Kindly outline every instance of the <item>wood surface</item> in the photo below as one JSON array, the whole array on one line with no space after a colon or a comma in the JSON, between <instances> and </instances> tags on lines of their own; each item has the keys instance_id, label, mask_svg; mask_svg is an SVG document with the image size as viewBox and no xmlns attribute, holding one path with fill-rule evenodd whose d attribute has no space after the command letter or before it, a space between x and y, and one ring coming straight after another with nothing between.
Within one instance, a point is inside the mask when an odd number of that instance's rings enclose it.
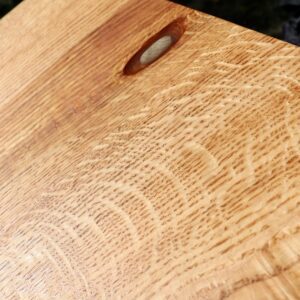
<instances>
[{"instance_id":1,"label":"wood surface","mask_svg":"<svg viewBox=\"0 0 300 300\"><path fill-rule=\"evenodd\" d=\"M165 1L127 0L87 0L27 0L0 21L0 299L246 299L300 299L300 51L297 47L210 16ZM178 18L185 19L185 32L176 44L161 58L136 74L128 76L123 73L125 65L151 37Z\"/></svg>"}]
</instances>

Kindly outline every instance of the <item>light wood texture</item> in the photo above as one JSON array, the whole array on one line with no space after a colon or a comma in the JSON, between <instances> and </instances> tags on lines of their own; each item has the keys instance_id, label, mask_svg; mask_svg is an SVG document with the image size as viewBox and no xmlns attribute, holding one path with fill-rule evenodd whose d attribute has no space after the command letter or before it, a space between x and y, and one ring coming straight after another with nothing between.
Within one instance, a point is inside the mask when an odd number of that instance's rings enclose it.
<instances>
[{"instance_id":1,"label":"light wood texture","mask_svg":"<svg viewBox=\"0 0 300 300\"><path fill-rule=\"evenodd\" d=\"M0 266L0 299L278 299L300 299L300 85L299 48L218 19L168 2L139 0L90 1L60 0L27 0L0 22ZM121 72L128 61L148 39L177 18L186 18L186 31L179 41L165 56L135 75L126 76Z\"/></svg>"}]
</instances>

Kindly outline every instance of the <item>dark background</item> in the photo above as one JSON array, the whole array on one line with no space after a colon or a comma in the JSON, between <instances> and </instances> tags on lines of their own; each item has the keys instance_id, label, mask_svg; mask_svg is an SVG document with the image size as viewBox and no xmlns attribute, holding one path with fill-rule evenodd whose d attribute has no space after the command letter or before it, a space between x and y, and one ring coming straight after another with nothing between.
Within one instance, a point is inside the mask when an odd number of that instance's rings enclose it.
<instances>
[{"instance_id":1,"label":"dark background","mask_svg":"<svg viewBox=\"0 0 300 300\"><path fill-rule=\"evenodd\" d=\"M300 45L300 0L172 0L175 2L195 9L200 10L233 22L261 32L287 41L295 44ZM8 12L23 0L0 0L0 18Z\"/></svg>"},{"instance_id":2,"label":"dark background","mask_svg":"<svg viewBox=\"0 0 300 300\"><path fill-rule=\"evenodd\" d=\"M0 18L10 11L13 7L20 3L23 0L0 0Z\"/></svg>"}]
</instances>

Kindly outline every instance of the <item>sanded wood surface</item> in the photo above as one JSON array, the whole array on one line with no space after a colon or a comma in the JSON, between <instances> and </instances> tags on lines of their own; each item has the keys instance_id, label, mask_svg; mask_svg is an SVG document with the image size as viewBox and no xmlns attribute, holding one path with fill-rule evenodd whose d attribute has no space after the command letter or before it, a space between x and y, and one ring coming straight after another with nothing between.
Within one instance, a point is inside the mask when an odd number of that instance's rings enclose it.
<instances>
[{"instance_id":1,"label":"sanded wood surface","mask_svg":"<svg viewBox=\"0 0 300 300\"><path fill-rule=\"evenodd\" d=\"M299 48L201 13L168 2L139 0L90 1L60 0L26 0L0 22L0 299L300 299L300 52ZM151 65L134 75L123 75L123 67L148 39L178 18L183 18L186 26L183 36L171 50Z\"/></svg>"}]
</instances>

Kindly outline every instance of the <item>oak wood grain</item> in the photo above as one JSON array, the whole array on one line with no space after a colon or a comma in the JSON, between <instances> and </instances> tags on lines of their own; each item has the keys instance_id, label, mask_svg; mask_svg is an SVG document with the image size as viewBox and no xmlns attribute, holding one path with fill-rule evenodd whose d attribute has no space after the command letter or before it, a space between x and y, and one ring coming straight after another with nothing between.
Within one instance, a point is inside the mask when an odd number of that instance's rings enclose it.
<instances>
[{"instance_id":1,"label":"oak wood grain","mask_svg":"<svg viewBox=\"0 0 300 300\"><path fill-rule=\"evenodd\" d=\"M300 299L300 52L299 48L210 16L165 1L127 0L106 1L44 0L27 0L0 21L0 299L284 299ZM135 75L127 76L122 73L126 63L152 36L178 18L184 18L186 29L179 41L161 58Z\"/></svg>"}]
</instances>

